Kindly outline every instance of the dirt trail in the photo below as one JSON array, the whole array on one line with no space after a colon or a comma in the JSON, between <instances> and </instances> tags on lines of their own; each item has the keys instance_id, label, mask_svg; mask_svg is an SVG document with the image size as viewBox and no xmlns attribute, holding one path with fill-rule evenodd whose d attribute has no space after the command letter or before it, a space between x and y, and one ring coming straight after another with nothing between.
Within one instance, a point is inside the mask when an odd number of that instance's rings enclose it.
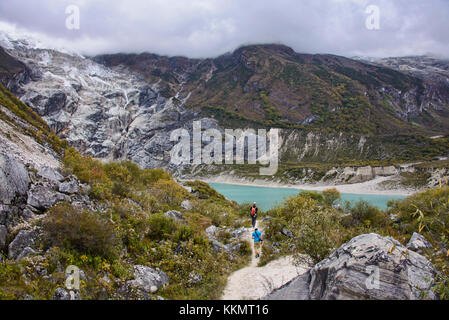
<instances>
[{"instance_id":1,"label":"dirt trail","mask_svg":"<svg viewBox=\"0 0 449 320\"><path fill-rule=\"evenodd\" d=\"M228 282L221 299L224 300L254 300L262 298L273 290L280 287L297 276L302 274L309 269L306 267L297 267L293 264L293 260L291 256L283 257L273 261L262 267L257 267L259 259L255 258L254 249L254 243L251 238L252 229L248 229L244 237L251 242L252 254L251 264L247 267L241 269L235 272L228 278ZM259 227L262 232L263 230L261 227Z\"/></svg>"}]
</instances>

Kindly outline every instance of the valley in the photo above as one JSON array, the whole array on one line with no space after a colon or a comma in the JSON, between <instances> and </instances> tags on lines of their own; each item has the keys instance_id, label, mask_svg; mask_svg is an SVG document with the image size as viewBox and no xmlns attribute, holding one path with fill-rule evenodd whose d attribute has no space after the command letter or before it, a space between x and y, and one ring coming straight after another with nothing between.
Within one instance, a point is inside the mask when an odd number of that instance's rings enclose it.
<instances>
[{"instance_id":1,"label":"valley","mask_svg":"<svg viewBox=\"0 0 449 320\"><path fill-rule=\"evenodd\" d=\"M428 56L378 59L355 59L327 54L304 54L279 44L248 45L218 57L199 59L162 56L150 53L121 53L86 56L63 49L45 47L36 40L0 32L0 299L67 300L71 299L112 300L309 299L447 299L449 135L449 61ZM259 218L265 238L261 260L254 260L248 202L260 202ZM241 145L226 145L227 131L260 130L259 145L243 139ZM276 150L276 172L262 176L259 171L268 168L255 156ZM64 287L67 267L78 267L82 285L74 291ZM381 288L366 287L373 260L381 276ZM204 150L210 159L228 151L237 156L230 162L206 163ZM173 162L173 148L183 151L185 161ZM277 129L276 142L269 129ZM254 287L243 281L255 281Z\"/></svg>"}]
</instances>

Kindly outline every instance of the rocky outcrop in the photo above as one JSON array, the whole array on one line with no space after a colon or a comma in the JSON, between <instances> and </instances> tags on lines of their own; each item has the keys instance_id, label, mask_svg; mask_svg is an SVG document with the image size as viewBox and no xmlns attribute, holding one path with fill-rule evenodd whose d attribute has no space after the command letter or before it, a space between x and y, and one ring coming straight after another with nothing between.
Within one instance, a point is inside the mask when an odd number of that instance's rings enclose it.
<instances>
[{"instance_id":1,"label":"rocky outcrop","mask_svg":"<svg viewBox=\"0 0 449 320\"><path fill-rule=\"evenodd\" d=\"M79 184L75 181L67 181L69 182L64 182L59 185L59 192L67 194L74 194L79 192L80 188Z\"/></svg>"},{"instance_id":2,"label":"rocky outcrop","mask_svg":"<svg viewBox=\"0 0 449 320\"><path fill-rule=\"evenodd\" d=\"M28 191L28 197L27 204L35 209L43 211L50 208L55 204L62 201L66 201L70 202L70 198L66 195L56 192L51 188L44 186L35 185Z\"/></svg>"},{"instance_id":3,"label":"rocky outcrop","mask_svg":"<svg viewBox=\"0 0 449 320\"><path fill-rule=\"evenodd\" d=\"M432 248L432 246L430 242L423 236L422 235L415 232L414 232L411 238L407 244L406 247L411 250L419 252L423 250L420 249L425 249Z\"/></svg>"},{"instance_id":4,"label":"rocky outcrop","mask_svg":"<svg viewBox=\"0 0 449 320\"><path fill-rule=\"evenodd\" d=\"M317 264L305 274L267 296L266 299L277 299L294 300L299 299L323 300L374 299L384 300L433 299L437 298L431 288L435 272L431 264L426 258L415 252L409 250L394 239L374 234L365 234L356 237L339 248L327 258Z\"/></svg>"},{"instance_id":5,"label":"rocky outcrop","mask_svg":"<svg viewBox=\"0 0 449 320\"><path fill-rule=\"evenodd\" d=\"M134 268L134 280L129 281L129 285L142 291L146 293L153 293L169 284L170 280L166 273L141 265L135 265Z\"/></svg>"},{"instance_id":6,"label":"rocky outcrop","mask_svg":"<svg viewBox=\"0 0 449 320\"><path fill-rule=\"evenodd\" d=\"M47 180L52 183L56 183L60 182L64 180L64 178L56 169L51 167L43 166L38 170L37 175L42 178Z\"/></svg>"},{"instance_id":7,"label":"rocky outcrop","mask_svg":"<svg viewBox=\"0 0 449 320\"><path fill-rule=\"evenodd\" d=\"M164 213L164 215L165 217L170 218L176 221L177 222L181 222L185 221L185 219L182 215L181 212L175 210L171 210Z\"/></svg>"},{"instance_id":8,"label":"rocky outcrop","mask_svg":"<svg viewBox=\"0 0 449 320\"><path fill-rule=\"evenodd\" d=\"M32 248L36 245L38 234L35 230L21 230L14 239L9 245L8 250L8 255L9 259L15 259L22 258L32 252ZM26 253L22 254L25 249Z\"/></svg>"},{"instance_id":9,"label":"rocky outcrop","mask_svg":"<svg viewBox=\"0 0 449 320\"><path fill-rule=\"evenodd\" d=\"M0 153L0 204L8 205L12 204L16 197L25 195L29 187L30 182L27 171L24 165L12 158L5 154Z\"/></svg>"}]
</instances>

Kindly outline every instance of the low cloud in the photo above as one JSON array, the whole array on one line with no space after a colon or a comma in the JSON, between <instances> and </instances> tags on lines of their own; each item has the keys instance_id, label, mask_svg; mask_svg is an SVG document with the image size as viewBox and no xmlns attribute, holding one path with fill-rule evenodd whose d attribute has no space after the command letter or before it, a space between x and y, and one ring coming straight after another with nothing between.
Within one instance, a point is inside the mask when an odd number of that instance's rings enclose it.
<instances>
[{"instance_id":1,"label":"low cloud","mask_svg":"<svg viewBox=\"0 0 449 320\"><path fill-rule=\"evenodd\" d=\"M449 56L449 2L445 0L281 0L274 1L262 0L255 1L231 0L153 0L149 1L127 0L95 0L1 0L0 5L0 27L20 33L32 34L48 42L90 55L120 52L149 52L171 55L182 55L190 57L212 57L231 51L244 44L265 43L280 43L290 46L297 52L314 53L328 53L349 56L357 55L382 57L389 56L416 55L430 53ZM66 28L66 7L74 4L80 8L80 30L70 30ZM365 10L370 4L379 7L379 30L370 30L365 26L368 15Z\"/></svg>"}]
</instances>

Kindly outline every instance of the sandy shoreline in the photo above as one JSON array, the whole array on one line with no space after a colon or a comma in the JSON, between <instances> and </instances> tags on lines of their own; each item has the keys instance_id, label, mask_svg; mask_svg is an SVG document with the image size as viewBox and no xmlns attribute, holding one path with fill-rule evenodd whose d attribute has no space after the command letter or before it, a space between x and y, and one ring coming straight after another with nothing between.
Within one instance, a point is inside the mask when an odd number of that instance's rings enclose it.
<instances>
[{"instance_id":1,"label":"sandy shoreline","mask_svg":"<svg viewBox=\"0 0 449 320\"><path fill-rule=\"evenodd\" d=\"M316 191L322 191L331 188L336 188L340 193L351 194L382 195L387 195L408 196L416 192L416 190L399 189L389 190L381 189L378 183L392 179L388 177L379 177L369 181L360 183L340 185L313 185L287 184L256 179L252 181L245 179L227 175L219 175L221 176L209 177L202 177L197 179L209 183L220 183L236 185L265 187L282 188L289 188Z\"/></svg>"}]
</instances>

